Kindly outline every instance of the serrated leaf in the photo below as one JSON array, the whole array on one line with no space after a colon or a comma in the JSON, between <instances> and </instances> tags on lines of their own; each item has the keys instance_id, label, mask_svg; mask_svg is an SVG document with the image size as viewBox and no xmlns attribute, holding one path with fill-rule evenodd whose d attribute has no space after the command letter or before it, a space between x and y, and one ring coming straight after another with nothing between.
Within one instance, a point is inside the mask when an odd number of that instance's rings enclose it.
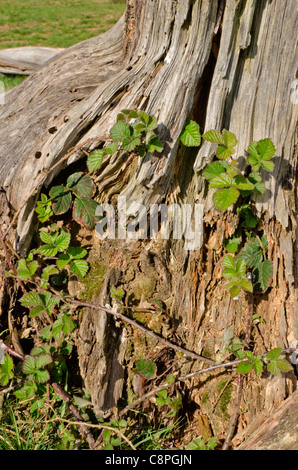
<instances>
[{"instance_id":1,"label":"serrated leaf","mask_svg":"<svg viewBox=\"0 0 298 470\"><path fill-rule=\"evenodd\" d=\"M273 171L275 166L273 162L272 161L262 160L261 159L260 163L264 170L265 169L267 171Z\"/></svg>"},{"instance_id":2,"label":"serrated leaf","mask_svg":"<svg viewBox=\"0 0 298 470\"><path fill-rule=\"evenodd\" d=\"M258 281L260 284L262 290L266 290L269 284L270 279L272 278L273 272L273 268L272 264L270 260L265 260L264 262L260 263L257 267Z\"/></svg>"},{"instance_id":3,"label":"serrated leaf","mask_svg":"<svg viewBox=\"0 0 298 470\"><path fill-rule=\"evenodd\" d=\"M92 199L87 198L83 197L81 198L75 198L73 206L73 218L79 223L83 225L87 228L91 230L94 228L97 220L96 219L95 213L98 203Z\"/></svg>"},{"instance_id":4,"label":"serrated leaf","mask_svg":"<svg viewBox=\"0 0 298 470\"><path fill-rule=\"evenodd\" d=\"M242 259L236 261L236 270L239 275L243 275L245 273L246 269L245 261Z\"/></svg>"},{"instance_id":5,"label":"serrated leaf","mask_svg":"<svg viewBox=\"0 0 298 470\"><path fill-rule=\"evenodd\" d=\"M189 119L186 123L185 127L180 136L180 139L183 144L188 147L192 147L199 146L201 143L201 139L200 128L198 124L194 121L190 120Z\"/></svg>"},{"instance_id":6,"label":"serrated leaf","mask_svg":"<svg viewBox=\"0 0 298 470\"><path fill-rule=\"evenodd\" d=\"M96 189L94 184L93 181L89 175L85 175L81 172L77 172L69 176L67 180L67 187L71 189L71 191L73 191L75 195L81 198L81 197L92 198L92 197L95 193Z\"/></svg>"},{"instance_id":7,"label":"serrated leaf","mask_svg":"<svg viewBox=\"0 0 298 470\"><path fill-rule=\"evenodd\" d=\"M265 183L258 182L256 183L255 183L254 187L254 191L258 194L260 195L264 193L266 188L264 184Z\"/></svg>"},{"instance_id":8,"label":"serrated leaf","mask_svg":"<svg viewBox=\"0 0 298 470\"><path fill-rule=\"evenodd\" d=\"M216 177L217 176L223 173L226 173L227 166L226 162L222 161L217 161L210 163L204 170L203 172L203 176L209 181Z\"/></svg>"},{"instance_id":9,"label":"serrated leaf","mask_svg":"<svg viewBox=\"0 0 298 470\"><path fill-rule=\"evenodd\" d=\"M71 193L68 188L67 188L62 185L58 186L56 186L51 189L49 193L52 199L52 207L54 214L59 215L60 215L68 211L71 205L72 201L72 197Z\"/></svg>"},{"instance_id":10,"label":"serrated leaf","mask_svg":"<svg viewBox=\"0 0 298 470\"><path fill-rule=\"evenodd\" d=\"M207 141L214 143L225 145L224 139L222 135L219 131L215 130L210 130L203 135L203 138Z\"/></svg>"},{"instance_id":11,"label":"serrated leaf","mask_svg":"<svg viewBox=\"0 0 298 470\"><path fill-rule=\"evenodd\" d=\"M240 258L244 259L245 262L247 267L252 268L253 268L259 265L263 260L263 253L259 246L256 242L250 241L245 244L245 245L237 257L240 259Z\"/></svg>"},{"instance_id":12,"label":"serrated leaf","mask_svg":"<svg viewBox=\"0 0 298 470\"><path fill-rule=\"evenodd\" d=\"M238 188L236 189L247 190L253 190L254 188L254 184L248 180L248 179L241 175L236 175L233 179L233 185L234 185Z\"/></svg>"},{"instance_id":13,"label":"serrated leaf","mask_svg":"<svg viewBox=\"0 0 298 470\"><path fill-rule=\"evenodd\" d=\"M41 239L43 243L53 245L58 235L58 232L54 233L51 234L46 232L42 230L40 230L39 233L40 239Z\"/></svg>"},{"instance_id":14,"label":"serrated leaf","mask_svg":"<svg viewBox=\"0 0 298 470\"><path fill-rule=\"evenodd\" d=\"M241 237L234 237L236 238L232 238L225 241L224 246L226 250L230 253L235 253L238 249L238 248L242 241Z\"/></svg>"},{"instance_id":15,"label":"serrated leaf","mask_svg":"<svg viewBox=\"0 0 298 470\"><path fill-rule=\"evenodd\" d=\"M256 148L257 151L261 158L262 159L266 160L270 160L275 154L276 150L274 145L270 139L266 137L266 139L261 140L257 143Z\"/></svg>"},{"instance_id":16,"label":"serrated leaf","mask_svg":"<svg viewBox=\"0 0 298 470\"><path fill-rule=\"evenodd\" d=\"M230 148L228 148L224 145L218 145L217 152L216 151L216 156L221 159L225 160L229 157L235 152L234 149Z\"/></svg>"},{"instance_id":17,"label":"serrated leaf","mask_svg":"<svg viewBox=\"0 0 298 470\"><path fill-rule=\"evenodd\" d=\"M222 261L222 266L226 268L234 269L235 271L235 261L232 255L228 254L226 255L225 255Z\"/></svg>"},{"instance_id":18,"label":"serrated leaf","mask_svg":"<svg viewBox=\"0 0 298 470\"><path fill-rule=\"evenodd\" d=\"M227 189L226 188L218 190L213 196L213 201L216 207L221 210L225 210L232 205L237 201L239 196L239 192L236 188L232 187Z\"/></svg>"},{"instance_id":19,"label":"serrated leaf","mask_svg":"<svg viewBox=\"0 0 298 470\"><path fill-rule=\"evenodd\" d=\"M273 349L269 351L266 355L266 358L272 361L273 361L277 360L280 356L282 349L283 348L273 348Z\"/></svg>"},{"instance_id":20,"label":"serrated leaf","mask_svg":"<svg viewBox=\"0 0 298 470\"><path fill-rule=\"evenodd\" d=\"M140 139L139 137L133 137L129 136L131 137L124 138L122 143L123 145L123 149L128 150L126 151L130 152L136 149L137 146L141 144Z\"/></svg>"},{"instance_id":21,"label":"serrated leaf","mask_svg":"<svg viewBox=\"0 0 298 470\"><path fill-rule=\"evenodd\" d=\"M239 363L237 367L237 372L242 374L246 374L250 372L252 369L254 364L252 362L246 361L242 361L244 362Z\"/></svg>"},{"instance_id":22,"label":"serrated leaf","mask_svg":"<svg viewBox=\"0 0 298 470\"><path fill-rule=\"evenodd\" d=\"M52 362L52 359L50 355L48 354L42 354L36 357L35 365L36 369L40 369L43 368Z\"/></svg>"},{"instance_id":23,"label":"serrated leaf","mask_svg":"<svg viewBox=\"0 0 298 470\"><path fill-rule=\"evenodd\" d=\"M136 362L134 369L135 372L145 378L150 379L155 378L156 368L156 366L154 362L141 359Z\"/></svg>"},{"instance_id":24,"label":"serrated leaf","mask_svg":"<svg viewBox=\"0 0 298 470\"><path fill-rule=\"evenodd\" d=\"M130 127L126 122L122 121L118 121L112 128L110 131L110 135L112 139L116 142L123 142L124 139L131 136L131 131Z\"/></svg>"},{"instance_id":25,"label":"serrated leaf","mask_svg":"<svg viewBox=\"0 0 298 470\"><path fill-rule=\"evenodd\" d=\"M35 292L27 292L29 293L25 293L20 300L21 304L26 307L39 306L41 302L39 295Z\"/></svg>"},{"instance_id":26,"label":"serrated leaf","mask_svg":"<svg viewBox=\"0 0 298 470\"><path fill-rule=\"evenodd\" d=\"M248 148L248 152L253 158L254 156L255 161L259 161L260 157L257 148L258 142L255 141L251 143Z\"/></svg>"},{"instance_id":27,"label":"serrated leaf","mask_svg":"<svg viewBox=\"0 0 298 470\"><path fill-rule=\"evenodd\" d=\"M293 370L293 368L291 364L285 359L277 359L276 361L276 365L280 371L284 372L288 372L292 370Z\"/></svg>"},{"instance_id":28,"label":"serrated leaf","mask_svg":"<svg viewBox=\"0 0 298 470\"><path fill-rule=\"evenodd\" d=\"M260 163L259 159L254 156L249 156L247 159L248 163L250 164L255 171L258 171L260 167Z\"/></svg>"},{"instance_id":29,"label":"serrated leaf","mask_svg":"<svg viewBox=\"0 0 298 470\"><path fill-rule=\"evenodd\" d=\"M147 151L151 153L155 151L160 152L158 153L162 152L163 148L163 144L161 143L157 137L153 137L149 142L147 146Z\"/></svg>"},{"instance_id":30,"label":"serrated leaf","mask_svg":"<svg viewBox=\"0 0 298 470\"><path fill-rule=\"evenodd\" d=\"M210 182L210 188L226 188L232 186L232 179L228 174L224 173L214 177Z\"/></svg>"},{"instance_id":31,"label":"serrated leaf","mask_svg":"<svg viewBox=\"0 0 298 470\"><path fill-rule=\"evenodd\" d=\"M253 292L253 287L251 283L246 279L241 279L240 282L241 287L245 290L249 292Z\"/></svg>"},{"instance_id":32,"label":"serrated leaf","mask_svg":"<svg viewBox=\"0 0 298 470\"><path fill-rule=\"evenodd\" d=\"M73 260L70 264L70 268L73 273L81 277L84 277L88 271L89 267L88 263L84 260L79 259L77 260Z\"/></svg>"},{"instance_id":33,"label":"serrated leaf","mask_svg":"<svg viewBox=\"0 0 298 470\"><path fill-rule=\"evenodd\" d=\"M233 298L237 296L241 290L241 287L238 285L233 286L230 290L229 288L230 294L232 297Z\"/></svg>"},{"instance_id":34,"label":"serrated leaf","mask_svg":"<svg viewBox=\"0 0 298 470\"><path fill-rule=\"evenodd\" d=\"M44 256L47 257L52 257L56 256L56 255L58 251L57 247L54 245L42 245L42 246L38 248L38 252Z\"/></svg>"},{"instance_id":35,"label":"serrated leaf","mask_svg":"<svg viewBox=\"0 0 298 470\"><path fill-rule=\"evenodd\" d=\"M222 133L226 147L234 147L237 145L238 141L235 135L229 131L225 130L224 129Z\"/></svg>"},{"instance_id":36,"label":"serrated leaf","mask_svg":"<svg viewBox=\"0 0 298 470\"><path fill-rule=\"evenodd\" d=\"M21 259L18 263L17 268L17 273L18 277L25 280L26 279L30 278L36 271L38 267L38 262L36 261L27 262L25 259Z\"/></svg>"},{"instance_id":37,"label":"serrated leaf","mask_svg":"<svg viewBox=\"0 0 298 470\"><path fill-rule=\"evenodd\" d=\"M87 254L87 250L81 247L76 247L70 246L67 250L67 255L72 259L79 259L84 258Z\"/></svg>"},{"instance_id":38,"label":"serrated leaf","mask_svg":"<svg viewBox=\"0 0 298 470\"><path fill-rule=\"evenodd\" d=\"M29 355L26 355L22 364L22 369L24 373L28 375L30 374L34 374L36 370L35 362L35 358Z\"/></svg>"},{"instance_id":39,"label":"serrated leaf","mask_svg":"<svg viewBox=\"0 0 298 470\"><path fill-rule=\"evenodd\" d=\"M236 277L237 277L237 273L235 269L232 269L228 268L223 271L223 276L227 279L232 279Z\"/></svg>"},{"instance_id":40,"label":"serrated leaf","mask_svg":"<svg viewBox=\"0 0 298 470\"><path fill-rule=\"evenodd\" d=\"M256 360L258 361L254 361L254 370L257 376L258 375L263 371L263 362L260 360Z\"/></svg>"},{"instance_id":41,"label":"serrated leaf","mask_svg":"<svg viewBox=\"0 0 298 470\"><path fill-rule=\"evenodd\" d=\"M10 376L14 368L14 364L12 359L9 355L5 355L5 356L2 363L0 365L0 371L4 373L6 375Z\"/></svg>"},{"instance_id":42,"label":"serrated leaf","mask_svg":"<svg viewBox=\"0 0 298 470\"><path fill-rule=\"evenodd\" d=\"M49 265L45 267L42 272L42 278L48 280L50 276L58 273L58 272L57 268L53 265Z\"/></svg>"},{"instance_id":43,"label":"serrated leaf","mask_svg":"<svg viewBox=\"0 0 298 470\"><path fill-rule=\"evenodd\" d=\"M106 154L105 149L99 149L101 150L96 150L89 154L89 155L87 159L87 165L89 172L93 172L97 170L101 166L103 158L105 155Z\"/></svg>"},{"instance_id":44,"label":"serrated leaf","mask_svg":"<svg viewBox=\"0 0 298 470\"><path fill-rule=\"evenodd\" d=\"M277 366L275 361L272 362L271 362L267 365L267 369L274 375L276 376L280 374L279 368Z\"/></svg>"},{"instance_id":45,"label":"serrated leaf","mask_svg":"<svg viewBox=\"0 0 298 470\"><path fill-rule=\"evenodd\" d=\"M64 269L67 264L71 261L71 257L67 254L59 254L57 259L56 262L58 269L60 270Z\"/></svg>"},{"instance_id":46,"label":"serrated leaf","mask_svg":"<svg viewBox=\"0 0 298 470\"><path fill-rule=\"evenodd\" d=\"M71 238L71 234L64 231L62 231L55 241L55 245L59 252L61 252L67 249L69 245Z\"/></svg>"},{"instance_id":47,"label":"serrated leaf","mask_svg":"<svg viewBox=\"0 0 298 470\"><path fill-rule=\"evenodd\" d=\"M40 384L45 383L50 380L50 376L48 371L43 369L37 369L35 373L35 379L36 383Z\"/></svg>"}]
</instances>

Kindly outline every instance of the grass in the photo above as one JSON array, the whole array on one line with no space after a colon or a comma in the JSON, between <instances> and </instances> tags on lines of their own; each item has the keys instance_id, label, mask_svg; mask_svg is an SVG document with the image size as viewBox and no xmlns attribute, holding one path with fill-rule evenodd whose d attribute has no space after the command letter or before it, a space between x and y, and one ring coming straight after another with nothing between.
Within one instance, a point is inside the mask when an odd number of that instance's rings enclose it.
<instances>
[{"instance_id":1,"label":"grass","mask_svg":"<svg viewBox=\"0 0 298 470\"><path fill-rule=\"evenodd\" d=\"M125 9L125 2L119 0L115 2L104 0L20 0L10 1L2 0L0 6L0 49L25 46L42 46L67 48L74 44L102 33L111 27L121 16Z\"/></svg>"},{"instance_id":2,"label":"grass","mask_svg":"<svg viewBox=\"0 0 298 470\"><path fill-rule=\"evenodd\" d=\"M0 49L28 46L35 46L65 48L104 32L117 22L125 10L126 0L18 0L10 1L2 0L0 6ZM0 74L0 81L4 86L5 90L16 86L24 80L26 76L7 76Z\"/></svg>"}]
</instances>

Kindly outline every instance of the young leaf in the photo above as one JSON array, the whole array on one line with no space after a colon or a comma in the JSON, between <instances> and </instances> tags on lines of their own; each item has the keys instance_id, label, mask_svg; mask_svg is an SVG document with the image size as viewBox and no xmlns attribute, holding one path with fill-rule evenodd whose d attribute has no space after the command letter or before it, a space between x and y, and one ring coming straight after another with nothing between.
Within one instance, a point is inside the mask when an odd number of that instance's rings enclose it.
<instances>
[{"instance_id":1,"label":"young leaf","mask_svg":"<svg viewBox=\"0 0 298 470\"><path fill-rule=\"evenodd\" d=\"M254 188L254 184L249 181L248 179L241 175L236 175L233 179L233 184L237 189L244 190L253 190Z\"/></svg>"},{"instance_id":2,"label":"young leaf","mask_svg":"<svg viewBox=\"0 0 298 470\"><path fill-rule=\"evenodd\" d=\"M261 140L257 143L256 148L256 149L262 160L269 160L275 155L276 151L275 147L271 140L268 138Z\"/></svg>"},{"instance_id":3,"label":"young leaf","mask_svg":"<svg viewBox=\"0 0 298 470\"><path fill-rule=\"evenodd\" d=\"M279 370L283 372L288 372L292 370L293 370L293 368L291 364L285 359L277 359L276 361L276 365Z\"/></svg>"},{"instance_id":4,"label":"young leaf","mask_svg":"<svg viewBox=\"0 0 298 470\"><path fill-rule=\"evenodd\" d=\"M55 245L58 251L61 252L67 249L69 245L71 237L70 233L63 231L61 231L61 233L57 238L55 241Z\"/></svg>"},{"instance_id":5,"label":"young leaf","mask_svg":"<svg viewBox=\"0 0 298 470\"><path fill-rule=\"evenodd\" d=\"M199 125L194 121L190 120L189 119L186 123L185 127L180 136L180 139L183 144L188 147L200 146L201 142L201 138L200 129Z\"/></svg>"},{"instance_id":6,"label":"young leaf","mask_svg":"<svg viewBox=\"0 0 298 470\"><path fill-rule=\"evenodd\" d=\"M235 270L235 262L233 256L229 254L228 254L223 257L222 265L223 267Z\"/></svg>"},{"instance_id":7,"label":"young leaf","mask_svg":"<svg viewBox=\"0 0 298 470\"><path fill-rule=\"evenodd\" d=\"M106 154L105 149L99 149L101 150L96 150L90 153L87 159L87 164L88 170L89 172L93 172L95 171L101 166L103 158L105 155Z\"/></svg>"},{"instance_id":8,"label":"young leaf","mask_svg":"<svg viewBox=\"0 0 298 470\"><path fill-rule=\"evenodd\" d=\"M25 280L31 277L36 271L38 266L38 262L36 261L27 262L27 260L23 259L22 259L18 262L17 269L17 273L18 277Z\"/></svg>"},{"instance_id":9,"label":"young leaf","mask_svg":"<svg viewBox=\"0 0 298 470\"><path fill-rule=\"evenodd\" d=\"M158 153L162 152L163 148L163 145L156 136L152 138L151 138L147 146L147 148L148 152L152 153L155 151L160 152Z\"/></svg>"},{"instance_id":10,"label":"young leaf","mask_svg":"<svg viewBox=\"0 0 298 470\"><path fill-rule=\"evenodd\" d=\"M123 142L124 139L131 136L131 132L130 127L126 122L122 121L118 121L112 128L110 131L110 135L112 139L116 142Z\"/></svg>"},{"instance_id":11,"label":"young leaf","mask_svg":"<svg viewBox=\"0 0 298 470\"><path fill-rule=\"evenodd\" d=\"M270 361L274 361L278 359L280 356L282 349L283 348L273 348L273 349L269 351L266 355L266 358L270 360Z\"/></svg>"},{"instance_id":12,"label":"young leaf","mask_svg":"<svg viewBox=\"0 0 298 470\"><path fill-rule=\"evenodd\" d=\"M221 159L225 160L233 154L235 153L235 150L231 148L228 148L224 145L219 145L217 149L216 156Z\"/></svg>"},{"instance_id":13,"label":"young leaf","mask_svg":"<svg viewBox=\"0 0 298 470\"><path fill-rule=\"evenodd\" d=\"M227 165L228 164L224 161L216 161L211 163L205 168L203 172L203 176L209 181L210 181L217 176L223 173L226 173Z\"/></svg>"},{"instance_id":14,"label":"young leaf","mask_svg":"<svg viewBox=\"0 0 298 470\"><path fill-rule=\"evenodd\" d=\"M74 260L70 263L70 268L73 273L81 277L84 277L88 271L89 267L88 263L84 260L80 259L81 260L78 259Z\"/></svg>"},{"instance_id":15,"label":"young leaf","mask_svg":"<svg viewBox=\"0 0 298 470\"><path fill-rule=\"evenodd\" d=\"M223 130L222 134L224 138L225 145L229 148L234 147L237 145L238 141L235 135L232 133L226 130Z\"/></svg>"},{"instance_id":16,"label":"young leaf","mask_svg":"<svg viewBox=\"0 0 298 470\"><path fill-rule=\"evenodd\" d=\"M50 378L49 372L47 370L41 369L37 369L35 372L34 377L37 384L42 384L48 382Z\"/></svg>"},{"instance_id":17,"label":"young leaf","mask_svg":"<svg viewBox=\"0 0 298 470\"><path fill-rule=\"evenodd\" d=\"M225 145L224 139L222 135L219 131L215 130L210 130L203 135L203 138L207 141L214 143Z\"/></svg>"},{"instance_id":18,"label":"young leaf","mask_svg":"<svg viewBox=\"0 0 298 470\"><path fill-rule=\"evenodd\" d=\"M36 369L40 369L43 368L52 362L52 359L50 355L48 354L42 354L38 356L35 361L35 365Z\"/></svg>"},{"instance_id":19,"label":"young leaf","mask_svg":"<svg viewBox=\"0 0 298 470\"><path fill-rule=\"evenodd\" d=\"M246 361L242 361L244 362L239 363L237 367L237 372L242 374L246 374L250 372L252 369L254 365L252 362Z\"/></svg>"},{"instance_id":20,"label":"young leaf","mask_svg":"<svg viewBox=\"0 0 298 470\"><path fill-rule=\"evenodd\" d=\"M213 201L216 207L221 210L226 210L226 209L237 201L239 196L239 192L236 188L232 187L227 189L226 188L218 190L218 191L214 193L213 197Z\"/></svg>"},{"instance_id":21,"label":"young leaf","mask_svg":"<svg viewBox=\"0 0 298 470\"><path fill-rule=\"evenodd\" d=\"M231 177L228 174L224 173L213 178L210 182L210 188L227 188L231 186L233 182Z\"/></svg>"},{"instance_id":22,"label":"young leaf","mask_svg":"<svg viewBox=\"0 0 298 470\"><path fill-rule=\"evenodd\" d=\"M71 258L72 259L80 259L85 257L86 255L87 257L87 250L81 247L72 247L72 246L67 249L67 256L68 254Z\"/></svg>"}]
</instances>

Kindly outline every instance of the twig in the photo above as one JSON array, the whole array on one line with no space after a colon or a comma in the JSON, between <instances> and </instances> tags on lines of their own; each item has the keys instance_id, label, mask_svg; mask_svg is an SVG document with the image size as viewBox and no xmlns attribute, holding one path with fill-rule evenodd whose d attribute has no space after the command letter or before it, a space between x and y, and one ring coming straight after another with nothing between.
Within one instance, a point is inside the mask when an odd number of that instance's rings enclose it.
<instances>
[{"instance_id":1,"label":"twig","mask_svg":"<svg viewBox=\"0 0 298 470\"><path fill-rule=\"evenodd\" d=\"M184 354L189 357L206 362L210 364L214 364L213 360L206 358L191 351L189 351L174 344L157 335L153 331L149 330L130 318L116 311L100 306L87 302L82 302L74 299L68 298L63 299L82 307L83 306L103 311L116 317L121 319L121 320L130 324L134 326L163 344L171 348Z\"/></svg>"},{"instance_id":2,"label":"twig","mask_svg":"<svg viewBox=\"0 0 298 470\"><path fill-rule=\"evenodd\" d=\"M6 260L10 268L13 272L15 275L17 279L17 281L23 292L24 293L26 293L26 289L25 289L24 285L17 275L17 273L13 265L12 264L5 242L5 237L0 228L0 239L1 243L4 253Z\"/></svg>"},{"instance_id":3,"label":"twig","mask_svg":"<svg viewBox=\"0 0 298 470\"><path fill-rule=\"evenodd\" d=\"M229 446L230 446L231 440L234 434L237 423L240 413L240 407L242 395L244 376L238 373L237 382L237 393L235 402L234 407L234 412L230 424L229 428L222 450L228 450ZM245 341L248 345L250 341L251 329L252 314L253 298L253 294L249 292L248 297L248 303L249 301L248 310L246 330Z\"/></svg>"}]
</instances>

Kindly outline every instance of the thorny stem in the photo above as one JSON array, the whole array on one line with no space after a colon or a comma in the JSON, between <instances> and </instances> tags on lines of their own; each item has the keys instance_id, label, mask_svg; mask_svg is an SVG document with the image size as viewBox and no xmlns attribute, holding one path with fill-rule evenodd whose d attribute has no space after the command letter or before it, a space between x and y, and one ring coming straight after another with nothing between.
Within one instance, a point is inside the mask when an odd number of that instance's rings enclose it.
<instances>
[{"instance_id":1,"label":"thorny stem","mask_svg":"<svg viewBox=\"0 0 298 470\"><path fill-rule=\"evenodd\" d=\"M116 310L113 310L87 302L82 302L74 299L66 298L67 301L75 304L79 306L83 306L103 311L116 317L121 319L121 320L130 324L134 326L155 339L165 345L171 348L184 354L189 357L206 362L210 364L214 364L214 361L180 347L160 337L150 330L149 330L130 318L120 313Z\"/></svg>"},{"instance_id":2,"label":"thorny stem","mask_svg":"<svg viewBox=\"0 0 298 470\"><path fill-rule=\"evenodd\" d=\"M230 424L229 428L222 450L228 450L229 446L230 446L231 440L234 434L237 423L240 413L240 407L242 395L244 376L238 373L237 382L237 392L236 399L234 405L234 412ZM248 346L250 341L251 329L252 314L253 300L253 294L248 292L248 310L246 330L245 341Z\"/></svg>"}]
</instances>

